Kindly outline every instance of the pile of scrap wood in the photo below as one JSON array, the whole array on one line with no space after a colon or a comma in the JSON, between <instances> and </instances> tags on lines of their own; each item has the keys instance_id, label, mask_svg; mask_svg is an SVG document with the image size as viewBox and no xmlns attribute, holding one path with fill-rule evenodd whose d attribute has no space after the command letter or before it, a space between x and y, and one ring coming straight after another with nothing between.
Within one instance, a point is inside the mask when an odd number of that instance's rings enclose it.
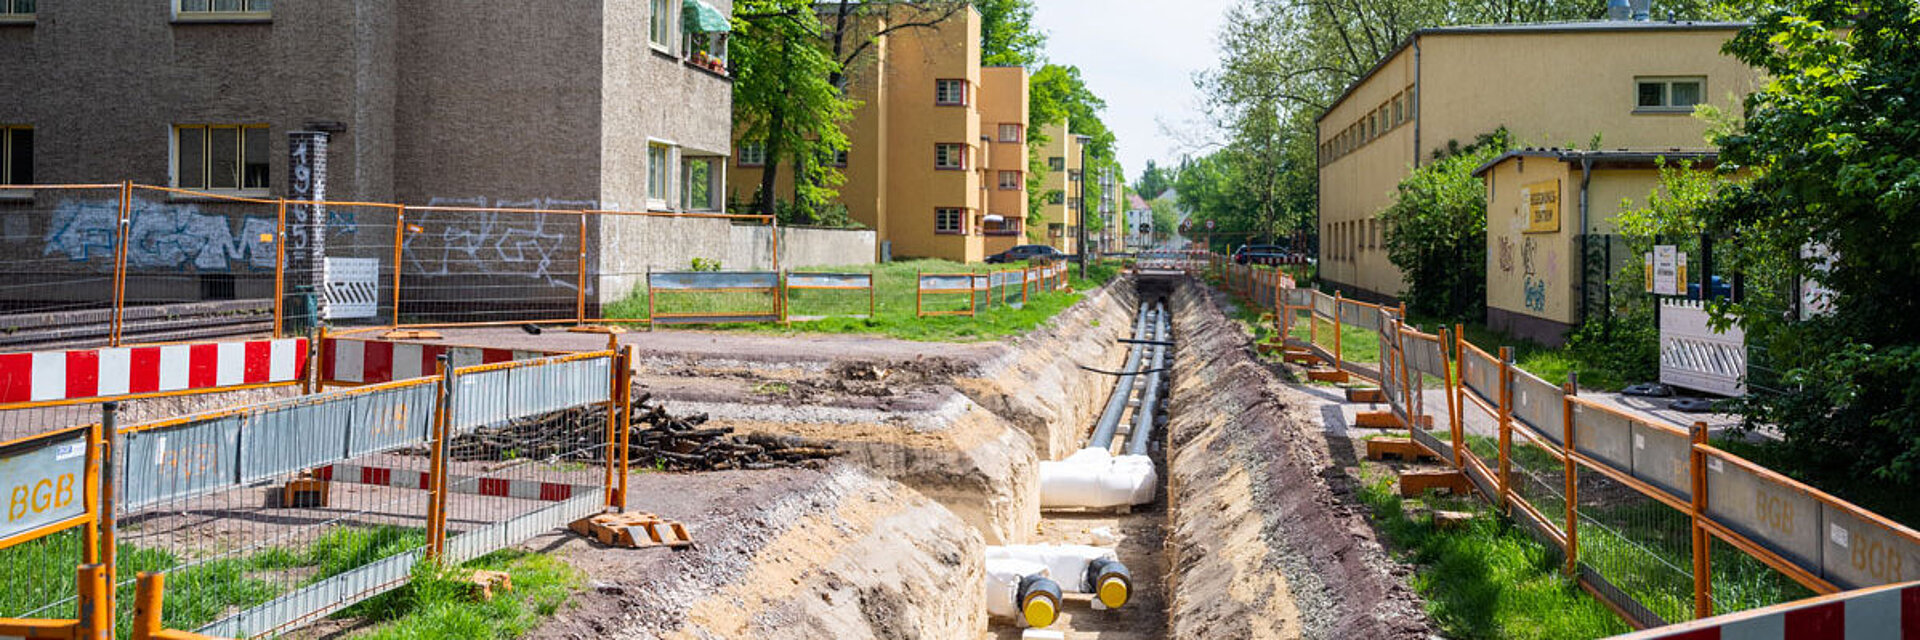
<instances>
[{"instance_id":1,"label":"pile of scrap wood","mask_svg":"<svg viewBox=\"0 0 1920 640\"><path fill-rule=\"evenodd\" d=\"M820 468L826 460L843 453L827 445L796 437L759 434L735 435L730 427L704 428L708 415L675 416L651 401L651 395L636 390L631 408L632 433L629 437L629 462L634 467L656 467L669 471L698 471L797 467ZM476 429L453 438L448 455L457 461L556 460L591 462L603 460L609 433L605 406L572 408Z\"/></svg>"}]
</instances>

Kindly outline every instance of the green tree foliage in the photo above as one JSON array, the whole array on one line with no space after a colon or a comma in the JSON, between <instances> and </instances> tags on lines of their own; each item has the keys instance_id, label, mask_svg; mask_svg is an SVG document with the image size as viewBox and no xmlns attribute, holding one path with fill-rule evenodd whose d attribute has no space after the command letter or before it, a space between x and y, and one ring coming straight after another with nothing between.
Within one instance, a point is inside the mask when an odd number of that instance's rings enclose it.
<instances>
[{"instance_id":1,"label":"green tree foliage","mask_svg":"<svg viewBox=\"0 0 1920 640\"><path fill-rule=\"evenodd\" d=\"M1485 310L1486 210L1485 184L1471 172L1508 149L1508 138L1504 130L1483 138L1473 145L1416 169L1400 183L1393 203L1380 214L1390 260L1401 270L1408 283L1406 300L1413 313L1470 321L1480 321Z\"/></svg>"},{"instance_id":2,"label":"green tree foliage","mask_svg":"<svg viewBox=\"0 0 1920 640\"><path fill-rule=\"evenodd\" d=\"M1032 66L1040 63L1046 40L1045 36L1034 29L1032 23L1035 8L1032 0L974 0L974 6L982 15L982 64L988 66Z\"/></svg>"},{"instance_id":3,"label":"green tree foliage","mask_svg":"<svg viewBox=\"0 0 1920 640\"><path fill-rule=\"evenodd\" d=\"M1066 121L1070 135L1088 135L1086 176L1091 177L1108 168L1118 171L1116 138L1099 117L1107 103L1088 88L1077 67L1047 64L1032 73L1030 80L1028 143L1029 147L1029 202L1028 225L1030 234L1044 231L1043 207L1051 196L1044 183L1049 174L1047 148L1052 141L1045 128ZM1063 194L1070 198L1079 196L1077 192Z\"/></svg>"},{"instance_id":4,"label":"green tree foliage","mask_svg":"<svg viewBox=\"0 0 1920 640\"><path fill-rule=\"evenodd\" d=\"M1158 198L1169 188L1173 186L1175 175L1174 170L1158 167L1154 160L1148 160L1135 186L1141 197L1150 200Z\"/></svg>"},{"instance_id":5,"label":"green tree foliage","mask_svg":"<svg viewBox=\"0 0 1920 640\"><path fill-rule=\"evenodd\" d=\"M767 165L756 193L755 209L765 216L780 213L774 192L782 162L792 162L799 174L789 222L813 224L821 205L836 195L834 188L843 179L837 170L815 160L822 155L847 148L848 141L840 126L851 117L853 106L833 80L843 68L821 45L822 26L812 2L797 0L741 0L734 5L731 55L735 125L742 139L765 144Z\"/></svg>"},{"instance_id":6,"label":"green tree foliage","mask_svg":"<svg viewBox=\"0 0 1920 640\"><path fill-rule=\"evenodd\" d=\"M1171 201L1166 199L1155 199L1149 202L1154 233L1163 236L1170 236L1177 231L1180 220L1178 211L1175 204Z\"/></svg>"},{"instance_id":7,"label":"green tree foliage","mask_svg":"<svg viewBox=\"0 0 1920 640\"><path fill-rule=\"evenodd\" d=\"M1770 75L1769 83L1746 100L1743 129L1719 138L1723 171L1749 170L1752 181L1728 188L1698 214L1704 227L1728 239L1727 267L1746 276L1750 295L1742 304L1721 307L1771 359L1784 378L1780 393L1753 395L1745 405L1750 424L1773 424L1785 431L1790 457L1814 471L1898 481L1920 480L1920 322L1920 212L1920 9L1910 0L1808 0L1792 10L1771 15L1737 35L1724 50ZM1833 292L1832 313L1796 323L1791 316L1793 284L1803 278L1814 278ZM1830 266L1804 252L1822 246L1835 257Z\"/></svg>"}]
</instances>

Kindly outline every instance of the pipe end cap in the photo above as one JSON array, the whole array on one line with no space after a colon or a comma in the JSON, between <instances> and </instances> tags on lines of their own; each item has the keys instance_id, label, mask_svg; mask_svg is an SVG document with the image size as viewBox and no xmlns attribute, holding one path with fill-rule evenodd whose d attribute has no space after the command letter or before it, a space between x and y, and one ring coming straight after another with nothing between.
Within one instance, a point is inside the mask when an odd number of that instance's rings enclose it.
<instances>
[{"instance_id":1,"label":"pipe end cap","mask_svg":"<svg viewBox=\"0 0 1920 640\"><path fill-rule=\"evenodd\" d=\"M1101 603L1110 609L1117 609L1123 606L1130 598L1130 592L1129 585L1123 580L1118 577L1107 577L1098 585L1097 596Z\"/></svg>"},{"instance_id":2,"label":"pipe end cap","mask_svg":"<svg viewBox=\"0 0 1920 640\"><path fill-rule=\"evenodd\" d=\"M1023 607L1023 615L1029 626L1037 628L1048 627L1056 621L1059 613L1057 604L1050 598L1036 594L1036 597L1030 597Z\"/></svg>"}]
</instances>

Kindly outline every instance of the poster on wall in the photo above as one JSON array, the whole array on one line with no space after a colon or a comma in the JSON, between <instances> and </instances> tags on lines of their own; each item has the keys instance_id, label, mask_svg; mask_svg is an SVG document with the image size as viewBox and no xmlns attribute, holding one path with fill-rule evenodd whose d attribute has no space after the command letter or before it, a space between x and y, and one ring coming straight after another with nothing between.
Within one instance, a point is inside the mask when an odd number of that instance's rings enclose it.
<instances>
[{"instance_id":1,"label":"poster on wall","mask_svg":"<svg viewBox=\"0 0 1920 640\"><path fill-rule=\"evenodd\" d=\"M1557 233L1560 229L1560 200L1561 194L1560 181L1556 179L1527 185L1522 189L1522 199L1527 203L1528 213L1526 233L1532 234L1541 233Z\"/></svg>"},{"instance_id":2,"label":"poster on wall","mask_svg":"<svg viewBox=\"0 0 1920 640\"><path fill-rule=\"evenodd\" d=\"M1655 247L1653 252L1646 255L1646 274L1650 292L1656 295L1666 295L1671 296L1686 295L1686 254L1678 251L1675 245L1660 245Z\"/></svg>"}]
</instances>

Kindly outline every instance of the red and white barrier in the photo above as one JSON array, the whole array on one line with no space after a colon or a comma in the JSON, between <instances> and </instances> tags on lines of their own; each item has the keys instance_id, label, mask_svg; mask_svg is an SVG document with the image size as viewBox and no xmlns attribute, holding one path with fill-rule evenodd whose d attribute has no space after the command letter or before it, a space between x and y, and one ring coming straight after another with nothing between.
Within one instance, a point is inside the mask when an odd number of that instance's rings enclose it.
<instances>
[{"instance_id":1,"label":"red and white barrier","mask_svg":"<svg viewBox=\"0 0 1920 640\"><path fill-rule=\"evenodd\" d=\"M496 478L478 478L462 476L449 476L448 487L451 493L554 502L569 500L578 492L590 490L595 487L550 482ZM411 469L397 469L351 465L333 465L315 470L314 477L319 480L421 490L428 489L429 477L428 471Z\"/></svg>"},{"instance_id":2,"label":"red and white barrier","mask_svg":"<svg viewBox=\"0 0 1920 640\"><path fill-rule=\"evenodd\" d=\"M37 402L215 389L226 387L298 381L302 378L307 358L307 341L303 338L188 344L6 354L0 354L0 403Z\"/></svg>"},{"instance_id":3,"label":"red and white barrier","mask_svg":"<svg viewBox=\"0 0 1920 640\"><path fill-rule=\"evenodd\" d=\"M1920 583L1908 583L1842 593L1617 636L1614 640L1920 640Z\"/></svg>"},{"instance_id":4,"label":"red and white barrier","mask_svg":"<svg viewBox=\"0 0 1920 640\"><path fill-rule=\"evenodd\" d=\"M406 380L435 374L437 368L437 358L443 354L449 356L449 365L454 368L538 358L555 355L544 352L506 349L429 345L372 340L326 338L322 343L321 366L322 381L331 383L372 384Z\"/></svg>"}]
</instances>

